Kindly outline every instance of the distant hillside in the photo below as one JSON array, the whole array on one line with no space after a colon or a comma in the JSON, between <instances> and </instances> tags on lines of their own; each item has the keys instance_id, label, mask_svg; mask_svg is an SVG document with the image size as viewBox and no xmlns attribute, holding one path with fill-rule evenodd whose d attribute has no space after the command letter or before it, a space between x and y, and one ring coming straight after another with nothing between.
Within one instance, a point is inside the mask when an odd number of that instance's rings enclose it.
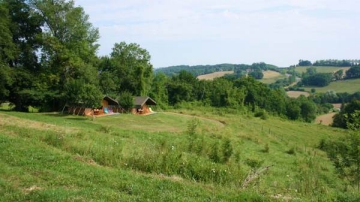
<instances>
[{"instance_id":1,"label":"distant hillside","mask_svg":"<svg viewBox=\"0 0 360 202\"><path fill-rule=\"evenodd\" d=\"M253 63L252 65L242 64L229 64L223 63L225 64L207 65L199 65L193 66L185 65L173 66L155 69L155 73L159 73L161 72L165 74L166 75L170 76L178 74L180 71L185 70L196 76L208 74L216 72L229 71L239 72L240 71L245 71L248 69L253 69L270 70L279 71L278 67L274 65L263 63Z\"/></svg>"},{"instance_id":2,"label":"distant hillside","mask_svg":"<svg viewBox=\"0 0 360 202\"><path fill-rule=\"evenodd\" d=\"M233 71L219 71L221 72L216 72L208 74L200 75L196 77L200 80L212 80L219 77L222 77L229 74L233 74L235 72Z\"/></svg>"}]
</instances>

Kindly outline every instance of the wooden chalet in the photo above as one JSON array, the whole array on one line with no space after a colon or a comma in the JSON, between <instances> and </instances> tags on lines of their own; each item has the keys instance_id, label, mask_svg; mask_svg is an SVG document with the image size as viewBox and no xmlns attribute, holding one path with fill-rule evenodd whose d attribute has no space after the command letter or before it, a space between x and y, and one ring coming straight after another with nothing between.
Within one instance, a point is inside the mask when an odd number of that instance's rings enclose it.
<instances>
[{"instance_id":1,"label":"wooden chalet","mask_svg":"<svg viewBox=\"0 0 360 202\"><path fill-rule=\"evenodd\" d=\"M102 107L98 109L94 109L94 115L103 115L108 114L119 113L123 112L123 110L119 104L116 100L108 96L105 96L102 100L101 105L102 103Z\"/></svg>"},{"instance_id":2,"label":"wooden chalet","mask_svg":"<svg viewBox=\"0 0 360 202\"><path fill-rule=\"evenodd\" d=\"M148 106L152 106L156 105L156 102L151 98L147 96L137 96L139 97L134 97L134 108L132 109L132 113L135 114L140 114L145 115L143 114L148 114L152 113L152 111L150 107Z\"/></svg>"}]
</instances>

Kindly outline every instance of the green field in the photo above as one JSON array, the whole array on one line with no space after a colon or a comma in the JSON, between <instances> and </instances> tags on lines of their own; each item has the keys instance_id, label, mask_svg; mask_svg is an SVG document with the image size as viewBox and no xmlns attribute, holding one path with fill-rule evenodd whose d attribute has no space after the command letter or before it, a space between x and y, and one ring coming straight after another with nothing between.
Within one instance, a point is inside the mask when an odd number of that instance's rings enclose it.
<instances>
[{"instance_id":1,"label":"green field","mask_svg":"<svg viewBox=\"0 0 360 202\"><path fill-rule=\"evenodd\" d=\"M270 117L266 120L255 118L250 113L208 108L195 111L184 110L173 113L159 113L148 116L139 116L123 114L93 119L84 117L37 113L24 113L5 111L0 111L0 201L290 201L329 201L344 195L343 190L345 185L335 174L334 167L323 152L316 148L321 139L331 139L343 136L346 131L315 124L288 121L280 118ZM253 178L255 171L262 171L258 178Z\"/></svg>"},{"instance_id":2,"label":"green field","mask_svg":"<svg viewBox=\"0 0 360 202\"><path fill-rule=\"evenodd\" d=\"M337 71L341 69L343 69L345 71L350 68L346 67L341 67L325 66L299 66L295 68L295 71L301 73L306 72L306 69L311 67L315 67L318 73L332 73Z\"/></svg>"},{"instance_id":3,"label":"green field","mask_svg":"<svg viewBox=\"0 0 360 202\"><path fill-rule=\"evenodd\" d=\"M360 90L360 79L350 79L348 80L343 80L332 82L327 86L323 87L305 87L304 89L309 92L310 92L312 88L316 89L316 92L323 93L327 92L328 91L334 91L338 93L346 92L351 94L352 93L359 92Z\"/></svg>"},{"instance_id":4,"label":"green field","mask_svg":"<svg viewBox=\"0 0 360 202\"><path fill-rule=\"evenodd\" d=\"M278 80L282 79L287 78L285 75L281 75L277 77L267 78L260 79L259 81L266 84L270 84L274 83Z\"/></svg>"}]
</instances>

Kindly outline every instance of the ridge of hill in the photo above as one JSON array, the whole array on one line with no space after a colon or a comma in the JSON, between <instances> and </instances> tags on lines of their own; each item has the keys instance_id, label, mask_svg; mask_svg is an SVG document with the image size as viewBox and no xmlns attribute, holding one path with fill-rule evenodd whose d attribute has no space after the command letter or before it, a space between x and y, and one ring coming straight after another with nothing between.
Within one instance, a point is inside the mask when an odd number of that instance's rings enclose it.
<instances>
[{"instance_id":1,"label":"ridge of hill","mask_svg":"<svg viewBox=\"0 0 360 202\"><path fill-rule=\"evenodd\" d=\"M183 65L174 66L159 68L155 69L155 73L159 73L161 72L165 74L166 75L170 76L178 74L180 71L185 70L189 72L195 76L196 77L200 75L210 74L210 73L226 71L232 71L236 72L236 71L249 69L254 68L259 68L263 70L271 70L278 71L278 67L274 65L263 63L253 63L252 65L244 64L236 64L222 63L224 64L208 65L193 65L195 66Z\"/></svg>"},{"instance_id":2,"label":"ridge of hill","mask_svg":"<svg viewBox=\"0 0 360 202\"><path fill-rule=\"evenodd\" d=\"M344 130L315 124L290 121L275 117L269 117L265 120L257 118L245 112L237 112L227 109L200 108L196 110L179 110L172 113L158 113L148 116L136 116L128 114L98 118L93 121L85 117L44 113L27 113L0 111L0 194L4 201L85 201L93 200L118 201L205 201L287 201L291 200L308 201L319 199L326 201L332 201L343 194L344 184L334 171L334 167L323 151L316 148L322 139L333 139L347 134Z\"/></svg>"}]
</instances>

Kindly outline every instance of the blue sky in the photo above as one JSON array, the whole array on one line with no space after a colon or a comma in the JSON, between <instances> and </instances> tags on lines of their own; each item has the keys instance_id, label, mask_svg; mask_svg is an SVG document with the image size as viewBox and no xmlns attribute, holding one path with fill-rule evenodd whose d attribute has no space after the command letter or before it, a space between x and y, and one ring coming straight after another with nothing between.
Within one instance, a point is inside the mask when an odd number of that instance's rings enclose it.
<instances>
[{"instance_id":1,"label":"blue sky","mask_svg":"<svg viewBox=\"0 0 360 202\"><path fill-rule=\"evenodd\" d=\"M284 67L295 64L301 59L307 59L313 61L321 59L360 59L359 51L360 45L360 13L358 9L360 5L360 1L356 0L220 0L133 0L129 1L121 0L75 0L76 4L82 6L90 17L90 21L99 29L101 37L99 41L100 46L98 55L109 55L114 44L123 41L130 43L136 43L149 51L152 58L151 62L155 68L176 65L200 65L226 63L241 63L250 64L256 62L264 62Z\"/></svg>"}]
</instances>

